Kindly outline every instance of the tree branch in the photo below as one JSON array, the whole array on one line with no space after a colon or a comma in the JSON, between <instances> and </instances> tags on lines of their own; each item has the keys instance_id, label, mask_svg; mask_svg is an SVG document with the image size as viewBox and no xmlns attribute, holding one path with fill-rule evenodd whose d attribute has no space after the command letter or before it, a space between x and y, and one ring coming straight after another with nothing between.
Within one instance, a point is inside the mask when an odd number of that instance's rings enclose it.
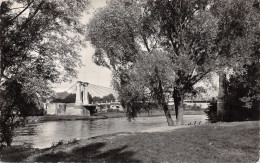
<instances>
[{"instance_id":1,"label":"tree branch","mask_svg":"<svg viewBox=\"0 0 260 163\"><path fill-rule=\"evenodd\" d=\"M39 11L41 7L45 2L46 1L42 0L39 5L38 5L36 9L32 15L33 16L29 16L31 17L27 19L23 24L20 29L20 31L31 21L38 12Z\"/></svg>"},{"instance_id":2,"label":"tree branch","mask_svg":"<svg viewBox=\"0 0 260 163\"><path fill-rule=\"evenodd\" d=\"M144 35L142 33L142 37L147 50L149 51L147 52L150 52L150 48L149 47L146 39Z\"/></svg>"},{"instance_id":3,"label":"tree branch","mask_svg":"<svg viewBox=\"0 0 260 163\"><path fill-rule=\"evenodd\" d=\"M32 0L22 11L13 18L7 23L6 23L5 27L10 24L16 19L23 13L28 9L33 2Z\"/></svg>"}]
</instances>

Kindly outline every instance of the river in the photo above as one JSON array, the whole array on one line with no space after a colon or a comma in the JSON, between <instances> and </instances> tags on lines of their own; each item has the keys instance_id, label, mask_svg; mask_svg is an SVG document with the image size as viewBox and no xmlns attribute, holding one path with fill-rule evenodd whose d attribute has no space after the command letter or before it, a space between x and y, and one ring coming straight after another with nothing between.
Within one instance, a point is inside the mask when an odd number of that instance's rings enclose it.
<instances>
[{"instance_id":1,"label":"river","mask_svg":"<svg viewBox=\"0 0 260 163\"><path fill-rule=\"evenodd\" d=\"M50 121L42 123L38 123L28 124L15 130L16 136L14 136L13 144L20 145L30 145L35 148L46 148L51 147L53 143L61 140L68 141L74 139L84 139L92 137L106 134L110 134L120 132L136 132L148 129L153 128L159 127L167 125L165 116L160 116L158 117L139 117L134 120L130 122L125 118L114 118L94 120L86 120L64 121ZM194 122L202 124L206 122L206 115L184 115L184 125L190 123L194 124Z\"/></svg>"}]
</instances>

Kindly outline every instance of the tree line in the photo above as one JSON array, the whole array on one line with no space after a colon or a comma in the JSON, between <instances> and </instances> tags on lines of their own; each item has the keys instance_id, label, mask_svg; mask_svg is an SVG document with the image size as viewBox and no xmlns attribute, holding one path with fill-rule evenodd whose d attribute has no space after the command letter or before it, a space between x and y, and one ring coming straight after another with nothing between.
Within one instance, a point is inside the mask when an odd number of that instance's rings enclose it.
<instances>
[{"instance_id":1,"label":"tree line","mask_svg":"<svg viewBox=\"0 0 260 163\"><path fill-rule=\"evenodd\" d=\"M254 0L245 1L241 0L218 1L196 0L148 0L146 1L111 1L97 12L88 25L88 37L95 48L95 52L93 59L97 65L107 67L111 69L113 73L113 84L119 93L119 97L123 106L126 110L130 119L135 117L142 107L136 102L153 100L157 102L164 111L167 119L168 125L174 125L167 103L168 100L171 96L174 100L177 126L183 124L183 99L192 94L196 94L195 84L204 79L212 80L212 73L217 72L221 79L227 74L241 74L246 72L246 66L254 65L259 65L259 28L258 24L259 16L259 2ZM219 121L223 121L224 109L224 95L219 99L217 115ZM259 101L259 98L249 93L244 95ZM221 80L220 89L224 94L223 81ZM254 77L254 81L259 81L259 77Z\"/></svg>"}]
</instances>

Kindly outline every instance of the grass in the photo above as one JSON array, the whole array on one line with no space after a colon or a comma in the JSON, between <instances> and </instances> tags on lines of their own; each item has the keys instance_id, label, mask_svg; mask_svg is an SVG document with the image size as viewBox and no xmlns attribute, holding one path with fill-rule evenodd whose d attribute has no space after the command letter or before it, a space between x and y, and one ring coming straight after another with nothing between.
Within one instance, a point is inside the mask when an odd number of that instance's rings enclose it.
<instances>
[{"instance_id":1,"label":"grass","mask_svg":"<svg viewBox=\"0 0 260 163\"><path fill-rule=\"evenodd\" d=\"M143 133L131 134L113 134L80 141L69 144L64 144L44 150L36 153L32 152L29 158L28 155L21 155L20 160L16 158L15 161L62 162L80 162L104 162L102 161L111 162L256 162L259 158L259 121L255 122L223 123L189 127L189 128L176 129L170 132ZM12 161L12 155L2 157L2 161Z\"/></svg>"},{"instance_id":2,"label":"grass","mask_svg":"<svg viewBox=\"0 0 260 163\"><path fill-rule=\"evenodd\" d=\"M24 158L26 158L40 151L39 149L34 149L28 146L24 146L18 145L20 146L14 146L5 148L4 151L2 148L0 151L0 162L3 161L14 162L18 162L22 160Z\"/></svg>"}]
</instances>

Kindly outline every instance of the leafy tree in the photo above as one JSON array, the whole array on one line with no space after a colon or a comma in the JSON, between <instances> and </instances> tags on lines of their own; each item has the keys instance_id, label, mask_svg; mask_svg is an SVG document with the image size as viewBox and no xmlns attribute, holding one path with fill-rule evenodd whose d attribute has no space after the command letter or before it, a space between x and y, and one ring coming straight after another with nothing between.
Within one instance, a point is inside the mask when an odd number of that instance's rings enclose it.
<instances>
[{"instance_id":1,"label":"leafy tree","mask_svg":"<svg viewBox=\"0 0 260 163\"><path fill-rule=\"evenodd\" d=\"M139 35L136 27L138 27L138 17L141 13L141 10L131 5L133 3L128 3L120 2L114 1L116 2L109 2L107 7L100 9L90 21L88 25L88 36L91 42L95 47L96 50L93 59L96 64L107 67L113 70L113 83L114 87L120 95L120 99L122 104L124 108L134 104L130 104L134 101L134 97L126 98L132 95L127 94L124 88L129 87L128 83L129 75L129 70L135 61L137 56L140 51L140 46L135 40ZM128 115L135 115L134 113Z\"/></svg>"},{"instance_id":2,"label":"leafy tree","mask_svg":"<svg viewBox=\"0 0 260 163\"><path fill-rule=\"evenodd\" d=\"M103 102L107 102L114 101L115 100L115 96L114 98L113 94L110 94L106 96L103 96L102 100Z\"/></svg>"},{"instance_id":3,"label":"leafy tree","mask_svg":"<svg viewBox=\"0 0 260 163\"><path fill-rule=\"evenodd\" d=\"M1 91L0 97L1 96L0 102L1 106L0 131L0 142L1 144L6 143L8 147L9 146L11 145L13 135L13 131L15 127L16 127L21 124L19 123L25 122L25 118L30 115L36 114L38 112L38 108L42 107L41 103L37 101L39 101L39 97L34 94L32 95L25 93L22 92L22 85L15 80L8 80L2 85L5 87L5 91Z\"/></svg>"},{"instance_id":4,"label":"leafy tree","mask_svg":"<svg viewBox=\"0 0 260 163\"><path fill-rule=\"evenodd\" d=\"M244 65L249 65L259 61L259 32L258 28L259 12L259 2L252 0L247 1L237 0L231 0L229 1L215 1L211 8L212 14L219 20L217 24L218 30L219 31L217 36L216 43L219 50L218 54L219 56L217 61L219 65L220 69L220 82L218 104L218 114L219 120L224 120L220 117L224 117L225 111L225 104L227 98L229 98L225 94L227 88L225 88L225 73L222 68L231 70L235 71L239 70L244 72Z\"/></svg>"},{"instance_id":5,"label":"leafy tree","mask_svg":"<svg viewBox=\"0 0 260 163\"><path fill-rule=\"evenodd\" d=\"M29 0L8 1L1 1L0 12L0 17L1 21L0 26L0 58L1 106L0 105L1 113L1 128L6 130L2 134L1 142L10 146L13 129L19 121L15 122L13 120L21 116L25 118L27 114L22 114L21 110L26 108L29 111L38 106L38 102L52 93L50 84L54 82L68 81L77 74L75 67L81 64L78 52L83 44L81 36L84 32L83 26L80 22L80 17L87 7L88 2L84 0L70 0L66 1L60 0L39 1ZM6 141L9 135L10 139Z\"/></svg>"},{"instance_id":6,"label":"leafy tree","mask_svg":"<svg viewBox=\"0 0 260 163\"><path fill-rule=\"evenodd\" d=\"M258 89L260 85L260 68L259 64L255 63L254 63L250 65L245 65L243 66L244 70L243 72L240 71L236 72L232 75L231 76L227 82L227 101L225 107L225 111L227 112L225 116L226 117L225 121L236 121L248 119L255 120L259 120L260 102L259 89Z\"/></svg>"},{"instance_id":7,"label":"leafy tree","mask_svg":"<svg viewBox=\"0 0 260 163\"><path fill-rule=\"evenodd\" d=\"M127 112L132 112L132 116L136 116L139 111L146 108L150 101L155 101L164 111L168 124L169 125L173 125L173 123L168 105L170 95L169 89L171 88L172 80L174 80L175 75L172 69L170 60L169 56L161 51L154 51L149 53L140 55L137 61L130 72L129 77L129 82L125 88L122 91L128 95L122 96L128 100L132 100L130 104L134 106L127 107L132 110Z\"/></svg>"},{"instance_id":8,"label":"leafy tree","mask_svg":"<svg viewBox=\"0 0 260 163\"><path fill-rule=\"evenodd\" d=\"M205 110L205 112L207 116L207 120L212 123L216 123L218 121L217 118L217 101L212 101Z\"/></svg>"},{"instance_id":9,"label":"leafy tree","mask_svg":"<svg viewBox=\"0 0 260 163\"><path fill-rule=\"evenodd\" d=\"M260 69L259 64L253 64L251 65L246 65L243 67L244 71L238 71L233 73L230 77L226 83L226 102L224 103L225 111L222 121L227 121L227 122L231 121L254 120L259 120L259 105L260 101L259 92L259 77ZM206 113L208 117L211 122L218 122L217 115L217 102L213 103L207 108Z\"/></svg>"},{"instance_id":10,"label":"leafy tree","mask_svg":"<svg viewBox=\"0 0 260 163\"><path fill-rule=\"evenodd\" d=\"M89 95L90 101L90 103L95 103L103 101L101 102L107 102L114 101L115 100L115 96L114 98L113 94L110 94L106 96L101 97L103 98L99 97L95 97L97 96L91 97L93 96Z\"/></svg>"},{"instance_id":11,"label":"leafy tree","mask_svg":"<svg viewBox=\"0 0 260 163\"><path fill-rule=\"evenodd\" d=\"M91 43L96 47L96 52L94 58L98 57L98 64L106 66L111 64L114 70L114 82L119 91L123 92L120 97L124 97L124 102L128 100L128 105L134 101L141 101L147 97L143 94L147 88L157 97L156 99L161 105L165 105L167 100L165 95L170 92L174 99L177 124L182 124L183 109L182 105L185 94L193 91L193 86L199 81L211 72L214 67L214 62L215 58L213 45L217 32L214 26L215 19L206 7L206 2L202 1L165 1L149 1L137 4L138 3L112 3L107 7L100 10L91 21L89 27L89 35L91 39ZM138 87L134 87L129 84L131 81L130 77L131 69L137 61L138 56L142 56L151 62L149 58L153 53L157 53L159 59L166 57L169 62L167 65L161 65L165 68L169 67L174 74L174 79L170 79L163 75L165 79L161 79L161 67L156 66L156 60L150 63L154 67L150 69L153 76L150 76L151 82ZM168 124L172 125L170 116L168 116ZM134 107L131 107L130 111L136 112ZM165 106L165 113L168 114L168 108ZM109 62L107 63L105 58L109 58ZM142 65L149 67L149 63ZM163 80L167 81L171 80L171 82L162 82ZM150 55L143 55L147 52ZM128 91L124 90L128 87ZM158 53L160 51L164 53Z\"/></svg>"},{"instance_id":12,"label":"leafy tree","mask_svg":"<svg viewBox=\"0 0 260 163\"><path fill-rule=\"evenodd\" d=\"M132 69L134 64L137 60L136 59L142 51L140 43L144 42L150 31L143 31L142 21L143 21L141 17L142 13L141 8L138 8L138 4L134 3L126 2L110 2L108 6L100 10L90 22L88 27L89 31L88 35L92 43L95 47L96 51L93 57L94 61L99 65L105 66L111 68L113 71L113 84L116 89L119 93L120 100L123 106L127 111L127 115L129 119L135 117L140 110L144 107L145 101L151 97L145 96L146 92L145 90L147 86L140 83L139 86L137 82L142 80L134 80L136 79L140 79L139 74L134 74ZM109 61L105 59L108 57Z\"/></svg>"},{"instance_id":13,"label":"leafy tree","mask_svg":"<svg viewBox=\"0 0 260 163\"><path fill-rule=\"evenodd\" d=\"M63 99L59 98L54 99L52 102L61 103L75 103L76 99L76 94L73 94L71 93Z\"/></svg>"},{"instance_id":14,"label":"leafy tree","mask_svg":"<svg viewBox=\"0 0 260 163\"><path fill-rule=\"evenodd\" d=\"M183 123L183 101L187 93L194 92L194 85L212 72L215 68L214 60L216 59L216 51L214 48L214 39L217 35L217 31L214 25L217 20L213 16L207 6L207 1L179 1L149 1L148 6L148 12L153 21L152 23L159 27L155 33L159 40L159 46L161 47L170 54L171 62L173 66L172 71L175 71L175 78L172 82L172 89L171 94L174 100L175 111L178 125Z\"/></svg>"}]
</instances>

